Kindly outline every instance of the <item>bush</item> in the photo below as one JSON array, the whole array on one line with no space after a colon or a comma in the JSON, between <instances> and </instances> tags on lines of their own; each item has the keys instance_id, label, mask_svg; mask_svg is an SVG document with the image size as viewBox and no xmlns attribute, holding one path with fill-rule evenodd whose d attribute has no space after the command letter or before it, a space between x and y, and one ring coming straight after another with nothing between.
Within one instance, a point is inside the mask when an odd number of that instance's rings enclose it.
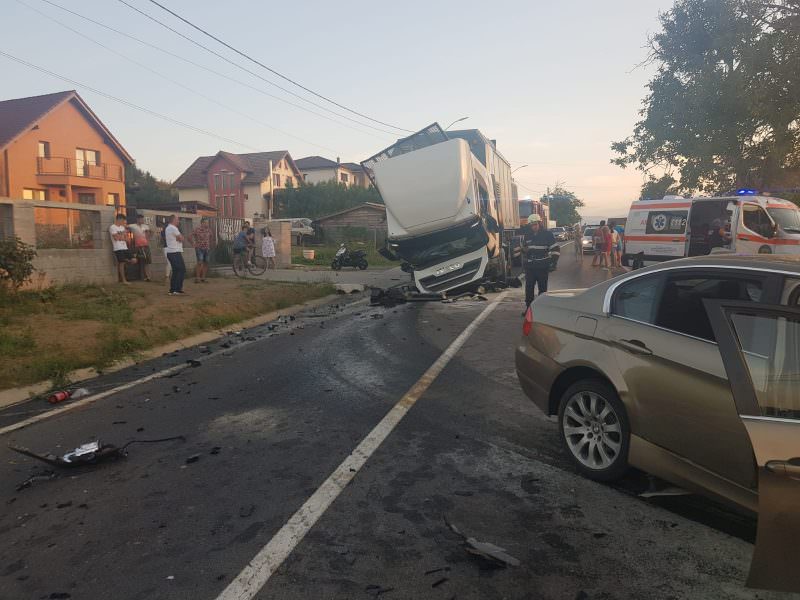
<instances>
[{"instance_id":1,"label":"bush","mask_svg":"<svg viewBox=\"0 0 800 600\"><path fill-rule=\"evenodd\" d=\"M29 280L34 270L32 262L37 253L34 247L24 243L17 236L6 239L0 240L0 287L10 286L14 291L20 287Z\"/></svg>"}]
</instances>

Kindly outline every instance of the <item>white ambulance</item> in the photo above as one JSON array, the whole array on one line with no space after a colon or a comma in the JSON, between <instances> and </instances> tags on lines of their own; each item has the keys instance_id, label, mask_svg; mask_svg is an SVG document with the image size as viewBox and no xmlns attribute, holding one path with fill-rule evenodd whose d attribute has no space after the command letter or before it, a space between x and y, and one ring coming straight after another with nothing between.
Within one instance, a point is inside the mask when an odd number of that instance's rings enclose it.
<instances>
[{"instance_id":1,"label":"white ambulance","mask_svg":"<svg viewBox=\"0 0 800 600\"><path fill-rule=\"evenodd\" d=\"M715 252L731 252L739 254L800 254L800 209L791 202L773 197L761 196L750 190L740 190L736 196L683 198L679 196L668 196L660 200L637 201L632 203L625 228L623 265L637 267L649 263L689 256L699 256ZM722 226L726 231L724 247L714 247L712 232Z\"/></svg>"}]
</instances>

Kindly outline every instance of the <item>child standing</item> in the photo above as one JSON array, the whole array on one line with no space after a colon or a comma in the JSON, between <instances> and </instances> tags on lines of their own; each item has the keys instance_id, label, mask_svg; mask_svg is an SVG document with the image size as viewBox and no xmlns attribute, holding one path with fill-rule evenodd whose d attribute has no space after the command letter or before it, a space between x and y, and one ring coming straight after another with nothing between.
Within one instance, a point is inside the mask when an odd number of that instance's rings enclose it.
<instances>
[{"instance_id":1,"label":"child standing","mask_svg":"<svg viewBox=\"0 0 800 600\"><path fill-rule=\"evenodd\" d=\"M267 261L267 268L276 269L276 263L275 259L276 255L275 246L275 241L272 236L271 232L268 228L264 228L261 232L263 236L262 243L262 255Z\"/></svg>"}]
</instances>

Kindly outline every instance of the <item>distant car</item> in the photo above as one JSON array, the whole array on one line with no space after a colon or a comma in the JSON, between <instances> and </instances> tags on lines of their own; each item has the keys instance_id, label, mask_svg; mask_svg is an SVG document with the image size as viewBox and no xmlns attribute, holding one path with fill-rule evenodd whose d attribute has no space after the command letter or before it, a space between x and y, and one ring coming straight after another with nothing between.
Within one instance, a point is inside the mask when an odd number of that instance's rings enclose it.
<instances>
[{"instance_id":1,"label":"distant car","mask_svg":"<svg viewBox=\"0 0 800 600\"><path fill-rule=\"evenodd\" d=\"M563 227L557 227L549 229L554 236L557 241L567 241L568 237L566 229Z\"/></svg>"},{"instance_id":2,"label":"distant car","mask_svg":"<svg viewBox=\"0 0 800 600\"><path fill-rule=\"evenodd\" d=\"M588 289L550 292L538 297L526 313L522 339L516 350L516 368L522 388L546 415L557 415L561 442L580 473L603 482L621 477L631 465L690 490L760 513L756 546L748 585L800 592L800 570L796 568L796 543L800 530L800 370L800 257L784 255L714 255L676 260L628 273Z\"/></svg>"},{"instance_id":3,"label":"distant car","mask_svg":"<svg viewBox=\"0 0 800 600\"><path fill-rule=\"evenodd\" d=\"M285 218L283 219L277 219L274 221L282 222L286 222L290 223L292 236L296 239L297 245L301 245L303 236L313 237L315 235L315 231L312 225L312 220L308 218Z\"/></svg>"},{"instance_id":4,"label":"distant car","mask_svg":"<svg viewBox=\"0 0 800 600\"><path fill-rule=\"evenodd\" d=\"M593 236L594 236L595 231L600 225L587 225L583 230L583 236L580 241L582 248L584 254L589 253L595 252Z\"/></svg>"}]
</instances>

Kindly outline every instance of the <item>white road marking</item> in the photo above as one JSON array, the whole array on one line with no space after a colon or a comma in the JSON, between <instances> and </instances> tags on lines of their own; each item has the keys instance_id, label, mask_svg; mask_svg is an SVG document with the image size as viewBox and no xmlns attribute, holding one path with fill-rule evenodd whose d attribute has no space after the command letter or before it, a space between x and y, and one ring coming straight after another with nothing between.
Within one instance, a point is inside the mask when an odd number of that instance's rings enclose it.
<instances>
[{"instance_id":1,"label":"white road marking","mask_svg":"<svg viewBox=\"0 0 800 600\"><path fill-rule=\"evenodd\" d=\"M499 294L462 332L350 454L308 499L217 598L217 600L252 600L354 477L360 469L394 429L481 324L499 304L508 292Z\"/></svg>"}]
</instances>

